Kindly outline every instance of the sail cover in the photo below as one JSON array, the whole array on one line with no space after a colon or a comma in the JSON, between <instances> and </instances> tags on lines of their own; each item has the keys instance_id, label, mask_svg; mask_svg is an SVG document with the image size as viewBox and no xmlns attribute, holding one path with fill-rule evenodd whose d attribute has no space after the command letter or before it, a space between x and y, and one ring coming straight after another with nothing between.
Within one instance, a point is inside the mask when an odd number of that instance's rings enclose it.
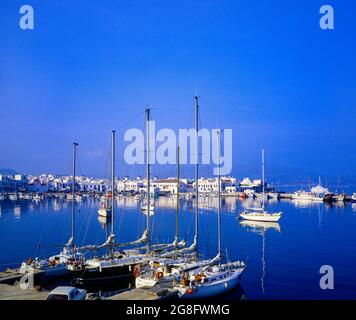
<instances>
[{"instance_id":1,"label":"sail cover","mask_svg":"<svg viewBox=\"0 0 356 320\"><path fill-rule=\"evenodd\" d=\"M135 246L146 242L148 238L149 234L149 230L147 229L145 229L141 237L138 239L134 241L126 243L118 244L116 245L120 247L129 246Z\"/></svg>"}]
</instances>

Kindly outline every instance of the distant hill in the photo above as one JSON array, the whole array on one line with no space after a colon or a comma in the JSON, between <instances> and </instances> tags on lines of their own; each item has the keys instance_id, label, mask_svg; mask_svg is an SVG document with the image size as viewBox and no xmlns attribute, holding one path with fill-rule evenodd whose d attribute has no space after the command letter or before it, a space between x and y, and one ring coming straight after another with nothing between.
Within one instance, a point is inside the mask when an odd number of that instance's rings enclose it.
<instances>
[{"instance_id":1,"label":"distant hill","mask_svg":"<svg viewBox=\"0 0 356 320\"><path fill-rule=\"evenodd\" d=\"M0 168L0 175L15 175L17 172L15 170L8 168Z\"/></svg>"}]
</instances>

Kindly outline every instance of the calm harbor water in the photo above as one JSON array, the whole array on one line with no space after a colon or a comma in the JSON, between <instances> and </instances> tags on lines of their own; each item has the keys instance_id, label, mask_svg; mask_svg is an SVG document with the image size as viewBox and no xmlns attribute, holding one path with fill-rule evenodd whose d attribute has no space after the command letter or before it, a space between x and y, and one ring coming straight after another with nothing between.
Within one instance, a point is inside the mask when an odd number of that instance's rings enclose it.
<instances>
[{"instance_id":1,"label":"calm harbor water","mask_svg":"<svg viewBox=\"0 0 356 320\"><path fill-rule=\"evenodd\" d=\"M285 200L268 200L267 209L284 212L279 224L248 223L237 220L237 214L244 207L250 207L255 205L247 200L231 198L222 198L222 247L230 260L244 260L248 266L241 279L241 289L249 299L356 299L356 274L354 270L356 263L356 204L335 203L331 205L320 203L310 203ZM57 253L70 236L71 212L71 202L52 198L38 203L26 200L12 201L0 201L0 269L19 267L20 262L30 257L45 257ZM98 216L99 200L90 197L76 204L76 241L78 245L103 243L108 233L107 226ZM145 227L146 216L141 213L139 203L132 197L122 197L117 200L117 216L115 222L115 231L119 242L131 241L139 238ZM206 257L216 256L217 246L217 198L201 198L200 207L200 235L199 252ZM160 243L173 241L175 226L175 199L171 197L160 197L156 202L156 209L152 224L152 242ZM179 226L180 236L190 244L194 235L194 205L191 201L181 200L180 222ZM319 270L322 265L331 265L334 270L334 290L321 290L319 284L320 277Z\"/></svg>"}]
</instances>

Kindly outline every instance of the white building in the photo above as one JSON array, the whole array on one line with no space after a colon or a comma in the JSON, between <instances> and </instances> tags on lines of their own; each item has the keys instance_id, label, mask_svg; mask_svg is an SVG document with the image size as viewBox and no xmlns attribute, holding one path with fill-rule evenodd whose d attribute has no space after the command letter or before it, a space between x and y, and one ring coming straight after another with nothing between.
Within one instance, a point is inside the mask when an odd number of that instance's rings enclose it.
<instances>
[{"instance_id":1,"label":"white building","mask_svg":"<svg viewBox=\"0 0 356 320\"><path fill-rule=\"evenodd\" d=\"M177 194L178 188L178 183L177 178L169 178L165 179L158 179L153 181L152 184L155 187L159 190L159 193L164 194ZM187 187L186 180L182 179L179 183L179 192L185 192L187 191Z\"/></svg>"},{"instance_id":2,"label":"white building","mask_svg":"<svg viewBox=\"0 0 356 320\"><path fill-rule=\"evenodd\" d=\"M201 178L198 180L199 186L198 192L203 193L212 193L210 192L216 193L219 191L218 184L218 178ZM229 187L229 192L232 192L232 190L236 190L236 180L235 178L227 177L221 177L220 180L220 191L222 192L226 192L226 188ZM196 184L197 183L193 182L193 187L196 188Z\"/></svg>"}]
</instances>

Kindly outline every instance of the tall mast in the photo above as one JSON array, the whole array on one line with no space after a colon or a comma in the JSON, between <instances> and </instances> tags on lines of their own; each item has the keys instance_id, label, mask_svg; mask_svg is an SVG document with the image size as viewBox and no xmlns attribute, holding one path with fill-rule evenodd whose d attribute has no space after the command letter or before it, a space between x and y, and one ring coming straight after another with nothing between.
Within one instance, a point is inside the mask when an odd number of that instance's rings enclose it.
<instances>
[{"instance_id":1,"label":"tall mast","mask_svg":"<svg viewBox=\"0 0 356 320\"><path fill-rule=\"evenodd\" d=\"M75 229L74 231L75 221L75 205L76 185L76 149L79 143L73 142L73 175L72 194L72 224L71 229L72 227L71 234L71 238L69 242L72 247L74 247L74 235Z\"/></svg>"},{"instance_id":2,"label":"tall mast","mask_svg":"<svg viewBox=\"0 0 356 320\"><path fill-rule=\"evenodd\" d=\"M179 215L179 197L180 179L180 148L178 145L177 154L177 191L176 196L177 194L176 205L176 219L175 242L176 250L178 246L178 239Z\"/></svg>"},{"instance_id":3,"label":"tall mast","mask_svg":"<svg viewBox=\"0 0 356 320\"><path fill-rule=\"evenodd\" d=\"M150 109L146 108L146 151L147 171L147 219L146 223L147 225L148 235L146 243L146 254L149 255L150 251L150 155L149 157L150 151L150 144L149 129L150 113Z\"/></svg>"},{"instance_id":4,"label":"tall mast","mask_svg":"<svg viewBox=\"0 0 356 320\"><path fill-rule=\"evenodd\" d=\"M198 121L199 113L199 109L198 96L195 96L195 119L196 139L196 151L195 149L196 157L195 177L196 185L196 203L195 224L195 234L196 254L196 260L198 257L198 226L199 218L198 220L199 200L199 193L198 172L199 160L198 149L199 151L198 144L198 129L199 131L198 125L199 125Z\"/></svg>"},{"instance_id":5,"label":"tall mast","mask_svg":"<svg viewBox=\"0 0 356 320\"><path fill-rule=\"evenodd\" d=\"M107 177L107 181L106 198L106 208L107 210L109 206L108 197L109 192L110 178L110 160L111 156L109 152L109 157L107 163L107 173L108 173Z\"/></svg>"},{"instance_id":6,"label":"tall mast","mask_svg":"<svg viewBox=\"0 0 356 320\"><path fill-rule=\"evenodd\" d=\"M262 185L263 201L263 209L265 205L265 181L264 164L265 166L264 161L264 148L262 148Z\"/></svg>"},{"instance_id":7,"label":"tall mast","mask_svg":"<svg viewBox=\"0 0 356 320\"><path fill-rule=\"evenodd\" d=\"M217 150L218 170L218 250L219 258L221 255L221 187L220 168L220 143L221 145L220 136L220 131L221 130L217 131ZM222 260L219 260L219 265L221 261Z\"/></svg>"},{"instance_id":8,"label":"tall mast","mask_svg":"<svg viewBox=\"0 0 356 320\"><path fill-rule=\"evenodd\" d=\"M111 233L114 237L114 223L115 207L114 203L115 203L115 162L115 130L112 130L112 179L111 183L112 193L112 206L111 211L112 209L111 216Z\"/></svg>"}]
</instances>

